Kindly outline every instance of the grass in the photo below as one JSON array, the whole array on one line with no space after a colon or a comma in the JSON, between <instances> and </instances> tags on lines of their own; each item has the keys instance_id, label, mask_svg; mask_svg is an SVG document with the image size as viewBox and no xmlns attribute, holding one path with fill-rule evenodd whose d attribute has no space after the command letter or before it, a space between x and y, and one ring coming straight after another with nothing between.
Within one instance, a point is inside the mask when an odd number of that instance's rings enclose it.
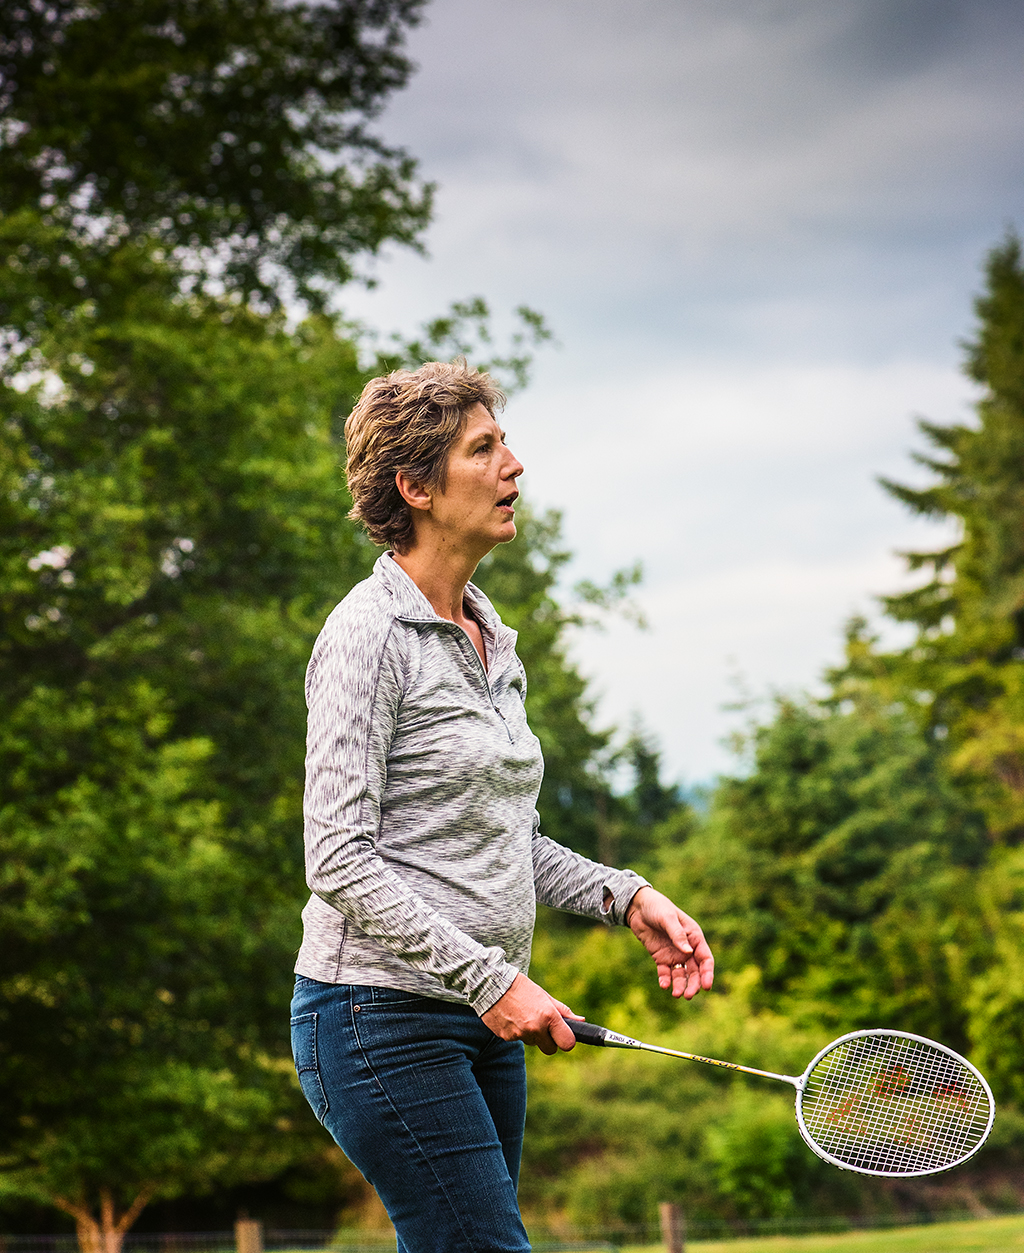
<instances>
[{"instance_id":1,"label":"grass","mask_svg":"<svg viewBox=\"0 0 1024 1253\"><path fill-rule=\"evenodd\" d=\"M1024 1251L1024 1216L1014 1215L1009 1217L934 1224L873 1231L859 1231L830 1235L776 1236L719 1241L686 1241L687 1253L1007 1253L1014 1250ZM662 1244L643 1248L624 1249L622 1253L666 1253Z\"/></svg>"}]
</instances>

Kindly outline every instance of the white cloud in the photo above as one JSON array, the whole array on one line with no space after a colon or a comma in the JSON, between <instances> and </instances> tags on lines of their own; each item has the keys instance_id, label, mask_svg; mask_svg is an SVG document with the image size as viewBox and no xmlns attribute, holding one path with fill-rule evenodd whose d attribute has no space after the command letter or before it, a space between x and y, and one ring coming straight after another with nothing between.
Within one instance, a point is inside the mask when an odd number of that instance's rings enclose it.
<instances>
[{"instance_id":1,"label":"white cloud","mask_svg":"<svg viewBox=\"0 0 1024 1253\"><path fill-rule=\"evenodd\" d=\"M824 669L842 659L842 624L855 613L874 617L878 611L866 588L894 590L905 581L897 559L882 554L803 562L765 556L750 564L667 582L639 598L650 623L650 632L640 633L626 623L616 623L605 633L580 633L573 654L601 696L599 711L605 725L629 726L636 715L656 735L670 771L681 772L689 782L704 781L735 766L723 742L728 733L766 710L764 700L745 713L724 708L743 691L759 698L772 691L818 691ZM905 642L894 627L886 638Z\"/></svg>"},{"instance_id":2,"label":"white cloud","mask_svg":"<svg viewBox=\"0 0 1024 1253\"><path fill-rule=\"evenodd\" d=\"M732 721L720 708L730 697L729 675L738 669L755 691L777 686L810 687L839 652L842 622L855 612L878 618L876 596L908 585L902 563L892 549L938 546L949 532L911 517L873 481L879 470L905 481L921 480L906 451L921 442L911 422L916 410L943 422L965 418L971 391L954 370L918 361L879 366L795 365L725 370L680 367L634 381L617 372L582 387L545 385L515 401L506 418L510 442L528 469L523 484L531 501L564 507L568 539L581 573L601 579L611 568L643 557L648 575L637 597L653 627L647 636L617 623L605 634L582 634L575 653L602 693L602 717L625 724L637 712L661 740L669 768L702 779L728 762L718 742Z\"/></svg>"},{"instance_id":3,"label":"white cloud","mask_svg":"<svg viewBox=\"0 0 1024 1253\"><path fill-rule=\"evenodd\" d=\"M716 569L760 551L822 561L864 551L865 544L899 543L916 529L873 482L877 472L919 479L907 456L910 446L922 444L911 419L918 412L943 422L965 418L970 391L965 380L951 368L919 362L897 362L881 366L814 364L724 368L678 363L655 375L629 376L628 365L603 369L597 363L588 382L547 380L512 404L506 419L510 439L526 468L527 494L566 510L569 538L590 567L597 561L625 561L646 553L654 585L677 570Z\"/></svg>"}]
</instances>

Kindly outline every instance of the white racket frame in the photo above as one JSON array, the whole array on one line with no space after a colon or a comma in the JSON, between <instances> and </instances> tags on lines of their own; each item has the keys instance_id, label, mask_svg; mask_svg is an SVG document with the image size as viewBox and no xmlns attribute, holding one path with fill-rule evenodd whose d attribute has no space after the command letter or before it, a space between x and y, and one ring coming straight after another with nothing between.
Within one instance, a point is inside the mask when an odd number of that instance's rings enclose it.
<instances>
[{"instance_id":1,"label":"white racket frame","mask_svg":"<svg viewBox=\"0 0 1024 1253\"><path fill-rule=\"evenodd\" d=\"M985 1143L994 1124L995 1104L990 1086L978 1069L964 1057L949 1047L923 1036L908 1032L886 1029L865 1029L848 1033L829 1043L811 1061L801 1076L797 1077L779 1075L773 1076L796 1087L795 1110L798 1128L803 1139L817 1156L840 1169L871 1176L894 1178L909 1178L926 1176L944 1172L958 1167L975 1155ZM879 1036L896 1037L921 1043L944 1053L962 1065L974 1075L981 1085L989 1101L989 1114L985 1130L972 1149L956 1160L942 1167L911 1171L878 1170L851 1165L838 1159L817 1145L805 1125L802 1109L802 1099L810 1073L818 1063L839 1046L850 1041Z\"/></svg>"},{"instance_id":2,"label":"white racket frame","mask_svg":"<svg viewBox=\"0 0 1024 1253\"><path fill-rule=\"evenodd\" d=\"M791 1076L759 1069L691 1053L649 1044L605 1028L598 1028L603 1033L605 1046L636 1049L703 1063L735 1071L773 1079L789 1084L795 1088L795 1110L798 1127L802 1139L819 1158L840 1169L866 1175L889 1178L911 1178L938 1174L958 1167L975 1155L986 1142L994 1123L995 1103L989 1084L977 1068L956 1051L927 1037L908 1032L883 1028L856 1030L835 1039L821 1049L800 1076ZM946 1165L911 1171L881 1170L855 1166L840 1160L820 1147L812 1138L804 1123L802 1108L802 1098L810 1073L821 1060L839 1046L849 1041L879 1036L896 1037L921 1043L943 1052L969 1070L981 1084L989 1103L989 1114L984 1133L970 1151Z\"/></svg>"}]
</instances>

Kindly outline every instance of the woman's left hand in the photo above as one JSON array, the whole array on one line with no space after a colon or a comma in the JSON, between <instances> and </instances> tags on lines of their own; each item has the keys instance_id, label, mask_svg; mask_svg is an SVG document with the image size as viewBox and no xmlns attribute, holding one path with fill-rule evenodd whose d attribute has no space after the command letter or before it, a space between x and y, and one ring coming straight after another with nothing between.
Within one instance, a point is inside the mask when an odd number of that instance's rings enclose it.
<instances>
[{"instance_id":1,"label":"woman's left hand","mask_svg":"<svg viewBox=\"0 0 1024 1253\"><path fill-rule=\"evenodd\" d=\"M667 897L649 886L644 886L634 895L626 913L626 923L655 960L660 987L671 990L673 997L683 996L689 1001L702 989L709 990L713 984L714 958L700 926Z\"/></svg>"}]
</instances>

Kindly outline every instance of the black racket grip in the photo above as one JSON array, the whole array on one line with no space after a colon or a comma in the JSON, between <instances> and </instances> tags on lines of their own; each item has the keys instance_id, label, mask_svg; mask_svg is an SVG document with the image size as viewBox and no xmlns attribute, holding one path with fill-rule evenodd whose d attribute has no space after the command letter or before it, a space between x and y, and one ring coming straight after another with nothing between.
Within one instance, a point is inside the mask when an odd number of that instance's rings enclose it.
<instances>
[{"instance_id":1,"label":"black racket grip","mask_svg":"<svg viewBox=\"0 0 1024 1253\"><path fill-rule=\"evenodd\" d=\"M608 1030L598 1025L587 1022L580 1022L563 1019L571 1029L577 1041L586 1044L605 1047L611 1046L608 1038L609 1034Z\"/></svg>"}]
</instances>

